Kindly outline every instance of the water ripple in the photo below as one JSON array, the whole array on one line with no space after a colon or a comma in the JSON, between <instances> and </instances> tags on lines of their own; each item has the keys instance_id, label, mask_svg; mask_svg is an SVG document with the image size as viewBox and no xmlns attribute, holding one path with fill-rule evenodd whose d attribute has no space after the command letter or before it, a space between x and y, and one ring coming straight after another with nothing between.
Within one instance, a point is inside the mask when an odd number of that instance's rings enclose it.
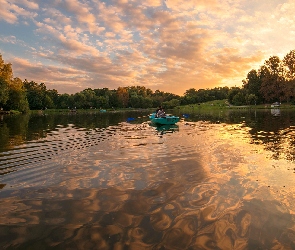
<instances>
[{"instance_id":1,"label":"water ripple","mask_svg":"<svg viewBox=\"0 0 295 250\"><path fill-rule=\"evenodd\" d=\"M53 246L57 249L225 249L291 249L294 245L295 233L293 177L288 170L289 163L283 159L277 160L270 157L267 150L260 144L251 144L251 137L245 124L237 126L211 123L201 122L179 123L177 129L162 131L145 122L139 124L123 123L103 129L80 129L73 126L64 127L60 126L43 139L33 141L2 154L0 158L0 168L3 173L0 177L1 189L0 235L1 241L0 246L4 248L14 247L24 248L28 246L36 249L41 245L48 248ZM284 136L290 139L288 130Z\"/></svg>"}]
</instances>

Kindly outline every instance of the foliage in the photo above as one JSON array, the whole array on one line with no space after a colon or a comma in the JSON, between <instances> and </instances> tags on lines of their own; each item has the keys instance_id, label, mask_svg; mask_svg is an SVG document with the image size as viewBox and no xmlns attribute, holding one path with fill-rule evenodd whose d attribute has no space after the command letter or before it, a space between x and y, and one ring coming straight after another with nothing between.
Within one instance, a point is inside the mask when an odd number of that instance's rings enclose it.
<instances>
[{"instance_id":1,"label":"foliage","mask_svg":"<svg viewBox=\"0 0 295 250\"><path fill-rule=\"evenodd\" d=\"M228 100L227 104L238 105L258 105L268 102L283 101L295 103L295 50L291 50L282 60L276 56L272 56L257 70L253 69L249 71L246 77L242 82L242 87L218 87L211 89L200 89L190 88L181 96L159 90L153 91L143 86L134 86L120 87L111 90L107 88L97 89L88 88L74 94L59 94L56 89L49 90L44 83L37 83L33 81L22 81L18 78L13 78L12 64L5 64L0 53L0 107L9 110L14 109L23 112L30 110L51 109L87 109L91 108L96 109L137 108L152 108L161 105L165 108L173 108L183 105L200 105L206 102L210 102L218 100Z\"/></svg>"},{"instance_id":2,"label":"foliage","mask_svg":"<svg viewBox=\"0 0 295 250\"><path fill-rule=\"evenodd\" d=\"M2 77L0 77L0 108L1 108L5 105L8 100L9 94L9 86L6 80Z\"/></svg>"},{"instance_id":3,"label":"foliage","mask_svg":"<svg viewBox=\"0 0 295 250\"><path fill-rule=\"evenodd\" d=\"M165 106L167 108L171 109L176 107L180 105L180 100L176 99L172 99L172 100L164 102L163 101L163 106Z\"/></svg>"},{"instance_id":4,"label":"foliage","mask_svg":"<svg viewBox=\"0 0 295 250\"><path fill-rule=\"evenodd\" d=\"M252 69L247 75L246 80L243 80L243 89L246 90L245 95L245 103L253 103L253 101L258 104L262 103L271 102L281 102L286 101L288 104L290 101L294 101L295 95L295 50L291 50L282 60L277 56L272 56L267 60L265 60L264 64L257 70Z\"/></svg>"},{"instance_id":5,"label":"foliage","mask_svg":"<svg viewBox=\"0 0 295 250\"><path fill-rule=\"evenodd\" d=\"M29 105L27 99L26 93L24 88L23 83L20 78L13 78L13 75L12 68L11 64L5 64L1 54L0 55L0 82L1 87L0 94L0 103L3 108L7 110L13 109L16 110L23 112L27 112L29 109Z\"/></svg>"},{"instance_id":6,"label":"foliage","mask_svg":"<svg viewBox=\"0 0 295 250\"><path fill-rule=\"evenodd\" d=\"M228 87L215 87L217 88L209 89L201 89L197 90L193 88L190 89L186 91L183 98L182 99L181 104L186 105L186 104L190 104L201 103L215 100L219 100L226 99L230 90Z\"/></svg>"}]
</instances>

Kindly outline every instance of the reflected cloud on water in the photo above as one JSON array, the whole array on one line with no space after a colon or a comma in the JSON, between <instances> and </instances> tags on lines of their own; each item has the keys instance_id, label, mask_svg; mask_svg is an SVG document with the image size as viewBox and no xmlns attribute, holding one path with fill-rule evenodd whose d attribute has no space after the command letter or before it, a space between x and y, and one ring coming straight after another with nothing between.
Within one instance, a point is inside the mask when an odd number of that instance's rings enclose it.
<instances>
[{"instance_id":1,"label":"reflected cloud on water","mask_svg":"<svg viewBox=\"0 0 295 250\"><path fill-rule=\"evenodd\" d=\"M186 121L178 124L176 129L157 130L146 122L132 124L123 122L103 128L78 128L73 125L58 126L45 137L9 151L9 154L3 154L0 159L1 168L7 167L15 172L4 172L0 177L0 244L0 248L39 249L180 249L295 249L294 216L294 175L290 175L290 163L285 158L273 159L263 143L253 143L253 129L259 130L259 126L247 126L247 118L244 114L240 124L212 123L205 121ZM288 136L293 132L290 126Z\"/></svg>"},{"instance_id":2,"label":"reflected cloud on water","mask_svg":"<svg viewBox=\"0 0 295 250\"><path fill-rule=\"evenodd\" d=\"M294 236L292 217L287 211L282 211L281 206L276 202L256 200L245 201L243 205L238 205L216 212L218 206L209 200L214 200L216 193L212 192L202 194L199 200L195 200L193 207L183 201L183 197L180 193L184 191L176 183L163 183L152 189L148 189L141 191L125 191L113 189L97 190L73 190L71 194L72 198L50 199L6 200L6 208L10 201L13 214L6 214L10 217L9 221L1 219L1 245L17 247L24 249L33 249L53 247L57 249L278 249L292 249L294 245ZM160 203L158 200L158 196L164 196ZM54 193L61 190L49 190ZM26 195L35 196L29 193Z\"/></svg>"}]
</instances>

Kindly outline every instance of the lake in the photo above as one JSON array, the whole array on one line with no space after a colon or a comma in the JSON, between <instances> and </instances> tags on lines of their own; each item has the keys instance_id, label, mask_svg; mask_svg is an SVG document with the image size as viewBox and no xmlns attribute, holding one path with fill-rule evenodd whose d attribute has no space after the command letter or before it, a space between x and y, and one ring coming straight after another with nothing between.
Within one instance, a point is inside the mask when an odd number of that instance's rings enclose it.
<instances>
[{"instance_id":1,"label":"lake","mask_svg":"<svg viewBox=\"0 0 295 250\"><path fill-rule=\"evenodd\" d=\"M184 115L180 110L171 112L184 118L174 126L154 127L148 121L148 111L112 112L100 113L95 111L87 113L41 113L32 115L0 116L0 249L140 249L176 250L218 249L295 249L295 163L295 110L219 110L207 112L192 110Z\"/></svg>"}]
</instances>

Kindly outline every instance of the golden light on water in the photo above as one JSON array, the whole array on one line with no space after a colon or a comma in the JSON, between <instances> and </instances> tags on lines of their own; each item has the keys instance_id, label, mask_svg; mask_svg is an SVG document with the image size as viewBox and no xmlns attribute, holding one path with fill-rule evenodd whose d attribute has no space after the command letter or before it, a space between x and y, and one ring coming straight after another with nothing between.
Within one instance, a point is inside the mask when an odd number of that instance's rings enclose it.
<instances>
[{"instance_id":1,"label":"golden light on water","mask_svg":"<svg viewBox=\"0 0 295 250\"><path fill-rule=\"evenodd\" d=\"M295 176L292 148L293 128L280 129L275 132L251 127L241 117L241 122L233 124L220 122L214 123L203 121L182 121L170 130L156 128L145 122L132 124L123 122L103 129L89 129L79 128L72 125L57 127L44 138L34 141L1 156L1 166L6 165L16 173L6 173L1 176L1 198L0 227L4 229L0 235L5 246L24 246L29 238L34 238L31 244L36 245L40 243L70 249L73 245L89 249L127 248L134 249L182 249L211 247L217 249L231 249L284 248L292 245L295 225L294 181Z\"/></svg>"}]
</instances>

